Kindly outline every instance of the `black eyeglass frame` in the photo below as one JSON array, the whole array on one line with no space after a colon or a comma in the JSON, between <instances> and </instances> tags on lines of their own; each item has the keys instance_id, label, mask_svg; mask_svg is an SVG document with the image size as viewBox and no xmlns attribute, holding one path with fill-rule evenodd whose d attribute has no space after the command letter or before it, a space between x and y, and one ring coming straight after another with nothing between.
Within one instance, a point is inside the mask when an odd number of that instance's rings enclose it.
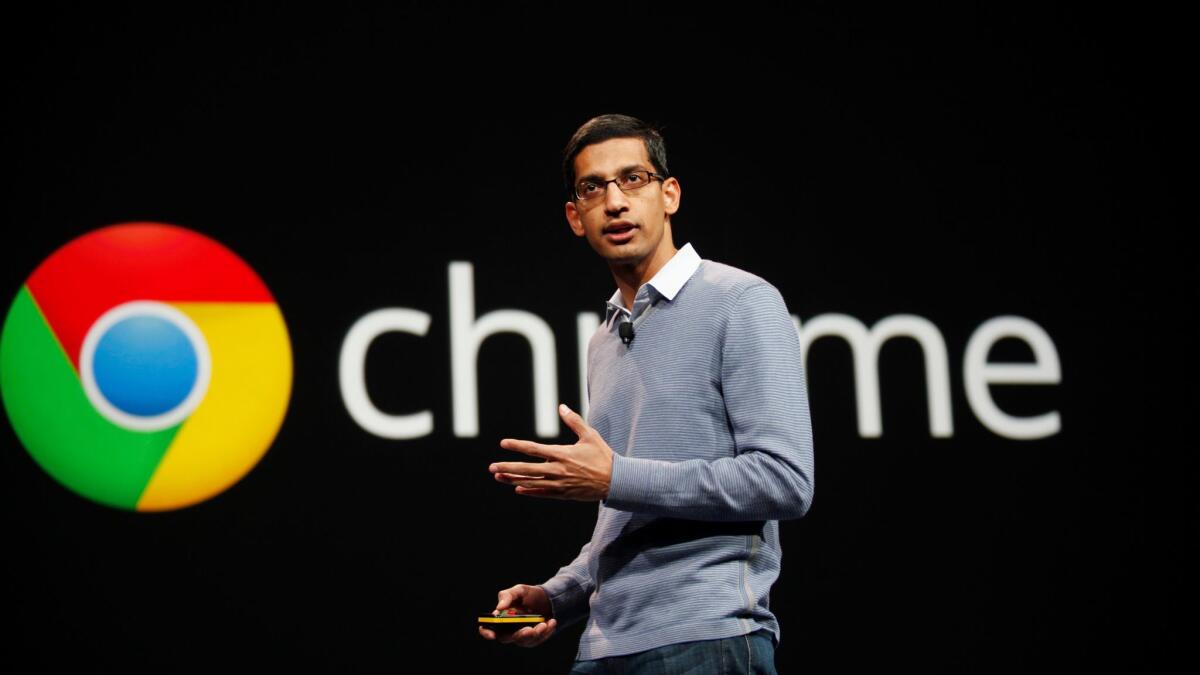
<instances>
[{"instance_id":1,"label":"black eyeglass frame","mask_svg":"<svg viewBox=\"0 0 1200 675\"><path fill-rule=\"evenodd\" d=\"M581 181L576 184L573 192L577 201L584 202L589 202L607 193L608 183L617 183L617 187L624 193L629 193L643 188L649 185L653 178L663 182L667 176L658 174L644 169L639 169L624 173L616 178L603 181L603 185L598 181ZM644 174L648 177L644 184L628 187L621 185L620 181L630 176L629 175ZM603 188L590 198L585 197L580 194L580 188L585 185L593 185Z\"/></svg>"}]
</instances>

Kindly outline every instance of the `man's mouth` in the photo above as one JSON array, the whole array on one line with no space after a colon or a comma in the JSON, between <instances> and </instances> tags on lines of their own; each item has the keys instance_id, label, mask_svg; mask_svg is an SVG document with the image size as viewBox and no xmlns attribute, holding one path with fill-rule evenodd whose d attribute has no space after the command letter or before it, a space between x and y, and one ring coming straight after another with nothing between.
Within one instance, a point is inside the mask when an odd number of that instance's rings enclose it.
<instances>
[{"instance_id":1,"label":"man's mouth","mask_svg":"<svg viewBox=\"0 0 1200 675\"><path fill-rule=\"evenodd\" d=\"M611 242L620 243L630 240L638 226L630 223L615 223L609 225L604 228L604 234Z\"/></svg>"}]
</instances>

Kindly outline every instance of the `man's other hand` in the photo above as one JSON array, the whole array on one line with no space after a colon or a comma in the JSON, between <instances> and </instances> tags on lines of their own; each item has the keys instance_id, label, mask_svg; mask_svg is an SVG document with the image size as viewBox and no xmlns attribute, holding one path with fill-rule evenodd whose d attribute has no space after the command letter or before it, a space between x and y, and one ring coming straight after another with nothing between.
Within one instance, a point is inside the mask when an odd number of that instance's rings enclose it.
<instances>
[{"instance_id":1,"label":"man's other hand","mask_svg":"<svg viewBox=\"0 0 1200 675\"><path fill-rule=\"evenodd\" d=\"M516 609L521 613L536 614L549 617L552 613L552 607L548 597L542 587L523 584L518 584L510 588L502 590L498 593L498 603L492 615L497 615L503 610L511 608ZM499 634L480 625L479 632L482 637L488 640L496 640L502 643L528 647L538 646L553 634L557 626L556 618L531 627L526 626L510 634Z\"/></svg>"}]
</instances>

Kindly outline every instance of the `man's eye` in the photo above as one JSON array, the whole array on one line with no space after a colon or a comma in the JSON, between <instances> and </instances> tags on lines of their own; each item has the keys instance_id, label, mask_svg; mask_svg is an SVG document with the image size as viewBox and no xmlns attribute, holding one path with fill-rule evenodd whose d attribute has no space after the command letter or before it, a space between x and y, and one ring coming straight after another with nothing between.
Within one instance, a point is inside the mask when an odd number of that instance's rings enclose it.
<instances>
[{"instance_id":1,"label":"man's eye","mask_svg":"<svg viewBox=\"0 0 1200 675\"><path fill-rule=\"evenodd\" d=\"M597 185L593 183L583 183L580 187L580 194L590 194L595 192L599 189Z\"/></svg>"},{"instance_id":2,"label":"man's eye","mask_svg":"<svg viewBox=\"0 0 1200 675\"><path fill-rule=\"evenodd\" d=\"M622 177L622 182L626 185L637 185L643 182L644 178L642 173L638 172L632 172Z\"/></svg>"}]
</instances>

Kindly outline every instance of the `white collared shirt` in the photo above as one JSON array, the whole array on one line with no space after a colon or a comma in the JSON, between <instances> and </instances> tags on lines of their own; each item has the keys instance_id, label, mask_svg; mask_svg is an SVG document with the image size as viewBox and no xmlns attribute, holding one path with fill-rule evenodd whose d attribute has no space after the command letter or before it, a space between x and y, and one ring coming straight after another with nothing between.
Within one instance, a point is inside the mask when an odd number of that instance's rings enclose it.
<instances>
[{"instance_id":1,"label":"white collared shirt","mask_svg":"<svg viewBox=\"0 0 1200 675\"><path fill-rule=\"evenodd\" d=\"M646 306L651 305L649 289L653 289L659 296L671 301L699 267L702 260L690 242L679 249L665 265L647 282L639 288L634 300L634 306L632 310L625 308L620 289L616 290L606 304L605 325L608 325L615 313L623 313L632 321L642 314Z\"/></svg>"}]
</instances>

